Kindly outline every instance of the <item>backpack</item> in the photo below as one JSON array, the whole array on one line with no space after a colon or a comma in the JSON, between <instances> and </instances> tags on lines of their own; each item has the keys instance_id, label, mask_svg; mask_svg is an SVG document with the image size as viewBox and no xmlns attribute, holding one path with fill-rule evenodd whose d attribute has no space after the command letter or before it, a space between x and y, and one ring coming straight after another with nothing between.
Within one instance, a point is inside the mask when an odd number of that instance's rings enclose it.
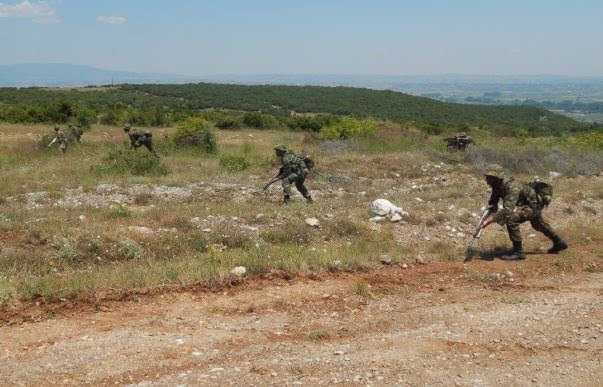
<instances>
[{"instance_id":1,"label":"backpack","mask_svg":"<svg viewBox=\"0 0 603 387\"><path fill-rule=\"evenodd\" d=\"M545 182L535 181L528 184L533 188L535 192L537 197L538 203L541 207L547 207L551 203L553 195L553 187Z\"/></svg>"},{"instance_id":2,"label":"backpack","mask_svg":"<svg viewBox=\"0 0 603 387\"><path fill-rule=\"evenodd\" d=\"M308 154L304 152L300 155L301 160L305 163L306 167L309 171L313 169L315 165L315 164L311 156Z\"/></svg>"}]
</instances>

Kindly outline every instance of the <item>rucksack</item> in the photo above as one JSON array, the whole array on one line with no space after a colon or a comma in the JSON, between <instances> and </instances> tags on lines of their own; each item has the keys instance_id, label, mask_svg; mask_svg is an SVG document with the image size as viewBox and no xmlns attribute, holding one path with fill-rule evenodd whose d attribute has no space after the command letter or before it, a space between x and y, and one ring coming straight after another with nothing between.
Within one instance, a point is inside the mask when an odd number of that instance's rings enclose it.
<instances>
[{"instance_id":1,"label":"rucksack","mask_svg":"<svg viewBox=\"0 0 603 387\"><path fill-rule=\"evenodd\" d=\"M547 207L551 203L553 195L553 187L545 182L539 181L534 181L529 184L534 190L536 194L538 200L538 204L542 207Z\"/></svg>"},{"instance_id":2,"label":"rucksack","mask_svg":"<svg viewBox=\"0 0 603 387\"><path fill-rule=\"evenodd\" d=\"M311 156L308 154L304 152L301 153L300 157L303 161L305 164L307 169L310 170L314 168L315 164Z\"/></svg>"}]
</instances>

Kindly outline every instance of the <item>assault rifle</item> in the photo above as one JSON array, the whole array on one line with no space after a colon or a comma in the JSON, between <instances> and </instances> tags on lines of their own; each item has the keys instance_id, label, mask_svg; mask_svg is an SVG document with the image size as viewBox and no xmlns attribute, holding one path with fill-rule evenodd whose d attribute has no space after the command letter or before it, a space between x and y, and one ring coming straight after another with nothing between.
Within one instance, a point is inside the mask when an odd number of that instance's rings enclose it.
<instances>
[{"instance_id":1,"label":"assault rifle","mask_svg":"<svg viewBox=\"0 0 603 387\"><path fill-rule=\"evenodd\" d=\"M473 257L475 252L472 248L472 245L475 240L480 238L483 228L483 223L491 214L495 212L493 207L488 206L483 212L478 225L472 236L472 238L469 242L467 246L465 257L465 262L470 261Z\"/></svg>"},{"instance_id":2,"label":"assault rifle","mask_svg":"<svg viewBox=\"0 0 603 387\"><path fill-rule=\"evenodd\" d=\"M282 178L284 174L284 170L283 167L280 167L276 174L269 180L263 188L263 190L267 190L271 185Z\"/></svg>"}]
</instances>

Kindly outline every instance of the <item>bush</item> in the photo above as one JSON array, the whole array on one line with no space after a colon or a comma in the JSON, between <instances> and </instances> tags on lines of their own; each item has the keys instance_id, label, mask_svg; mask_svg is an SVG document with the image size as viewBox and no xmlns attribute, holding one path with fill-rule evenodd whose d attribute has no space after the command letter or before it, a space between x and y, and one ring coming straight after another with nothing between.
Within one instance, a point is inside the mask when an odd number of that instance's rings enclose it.
<instances>
[{"instance_id":1,"label":"bush","mask_svg":"<svg viewBox=\"0 0 603 387\"><path fill-rule=\"evenodd\" d=\"M243 157L228 155L220 156L220 165L226 169L231 172L235 172L242 171L248 168L252 164Z\"/></svg>"},{"instance_id":2,"label":"bush","mask_svg":"<svg viewBox=\"0 0 603 387\"><path fill-rule=\"evenodd\" d=\"M243 116L242 121L245 126L252 128L265 129L273 127L277 125L277 120L272 116L264 114L257 112L248 112Z\"/></svg>"},{"instance_id":3,"label":"bush","mask_svg":"<svg viewBox=\"0 0 603 387\"><path fill-rule=\"evenodd\" d=\"M202 118L196 117L190 117L181 122L179 126L176 129L174 136L174 143L179 146L187 146L201 149L207 153L214 153L217 149L217 145L213 125L208 121Z\"/></svg>"},{"instance_id":4,"label":"bush","mask_svg":"<svg viewBox=\"0 0 603 387\"><path fill-rule=\"evenodd\" d=\"M91 167L91 171L100 175L122 175L130 173L133 175L150 176L162 176L167 174L167 169L154 156L147 152L140 152L129 150L119 149L110 152L99 164Z\"/></svg>"},{"instance_id":5,"label":"bush","mask_svg":"<svg viewBox=\"0 0 603 387\"><path fill-rule=\"evenodd\" d=\"M374 135L377 130L377 126L375 122L368 120L360 120L350 117L342 117L339 121L322 129L320 132L323 138L331 140L346 139L357 137L366 137Z\"/></svg>"}]
</instances>

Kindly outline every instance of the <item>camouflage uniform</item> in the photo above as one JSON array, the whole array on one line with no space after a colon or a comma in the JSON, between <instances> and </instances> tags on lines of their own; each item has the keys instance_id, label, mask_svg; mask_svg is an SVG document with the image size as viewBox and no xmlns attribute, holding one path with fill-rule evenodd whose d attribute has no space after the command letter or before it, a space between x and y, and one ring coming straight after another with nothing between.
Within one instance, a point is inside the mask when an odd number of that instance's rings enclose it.
<instances>
[{"instance_id":1,"label":"camouflage uniform","mask_svg":"<svg viewBox=\"0 0 603 387\"><path fill-rule=\"evenodd\" d=\"M65 154L68 143L68 141L64 133L60 130L58 126L54 126L55 133L55 137L56 141L59 145L60 152L64 155Z\"/></svg>"},{"instance_id":2,"label":"camouflage uniform","mask_svg":"<svg viewBox=\"0 0 603 387\"><path fill-rule=\"evenodd\" d=\"M473 143L475 141L471 137L464 132L461 132L454 137L443 139L447 142L447 146L449 150L453 150L457 149L463 151L467 148L468 145Z\"/></svg>"},{"instance_id":3,"label":"camouflage uniform","mask_svg":"<svg viewBox=\"0 0 603 387\"><path fill-rule=\"evenodd\" d=\"M152 142L152 134L149 132L143 132L137 129L132 129L130 125L126 124L123 129L128 135L131 143L131 148L136 149L141 146L145 146L155 157L159 157L155 151Z\"/></svg>"},{"instance_id":4,"label":"camouflage uniform","mask_svg":"<svg viewBox=\"0 0 603 387\"><path fill-rule=\"evenodd\" d=\"M83 132L81 129L76 126L70 124L69 127L71 129L71 133L72 135L76 140L79 144Z\"/></svg>"},{"instance_id":5,"label":"camouflage uniform","mask_svg":"<svg viewBox=\"0 0 603 387\"><path fill-rule=\"evenodd\" d=\"M493 209L497 210L494 216L494 220L501 225L506 225L509 237L513 244L513 254L508 256L502 257L508 259L521 259L525 257L522 245L522 238L520 228L521 224L528 221L534 229L542 233L554 243L553 247L548 251L551 253L556 253L567 248L567 244L561 239L548 222L543 219L542 214L543 207L539 202L537 195L533 187L528 183L519 183L512 177L503 176L502 168L493 166L490 171L486 173L486 176L493 176L498 179L496 183L492 185L492 192L488 203ZM502 209L498 210L498 202L502 199L503 204Z\"/></svg>"},{"instance_id":6,"label":"camouflage uniform","mask_svg":"<svg viewBox=\"0 0 603 387\"><path fill-rule=\"evenodd\" d=\"M284 146L278 146L274 148L277 152L277 155L282 158L281 178L284 194L284 202L287 203L291 201L291 185L294 184L297 189L309 203L314 202L308 190L304 184L305 179L308 175L309 171L303 159L292 152L287 150Z\"/></svg>"}]
</instances>

